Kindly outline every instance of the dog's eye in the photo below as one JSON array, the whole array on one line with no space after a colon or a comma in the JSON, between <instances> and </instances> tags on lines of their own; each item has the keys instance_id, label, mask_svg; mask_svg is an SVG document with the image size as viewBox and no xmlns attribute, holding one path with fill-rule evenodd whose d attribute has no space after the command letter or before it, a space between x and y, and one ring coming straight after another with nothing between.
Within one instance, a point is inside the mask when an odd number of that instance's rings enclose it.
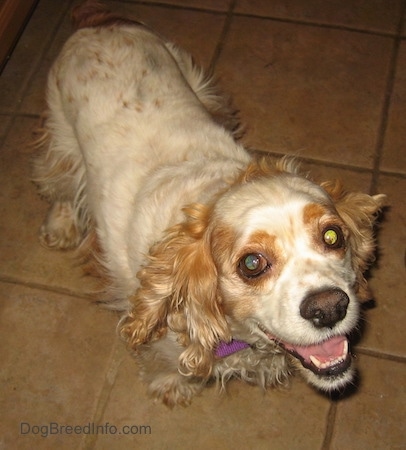
<instances>
[{"instance_id":1,"label":"dog's eye","mask_svg":"<svg viewBox=\"0 0 406 450\"><path fill-rule=\"evenodd\" d=\"M261 254L258 253L246 254L240 261L239 264L239 268L242 275L247 278L254 278L259 276L265 272L269 269L271 265L267 259Z\"/></svg>"},{"instance_id":2,"label":"dog's eye","mask_svg":"<svg viewBox=\"0 0 406 450\"><path fill-rule=\"evenodd\" d=\"M344 237L342 232L340 228L333 226L335 227L330 227L326 228L323 232L323 240L327 247L335 249L342 248L344 244Z\"/></svg>"}]
</instances>

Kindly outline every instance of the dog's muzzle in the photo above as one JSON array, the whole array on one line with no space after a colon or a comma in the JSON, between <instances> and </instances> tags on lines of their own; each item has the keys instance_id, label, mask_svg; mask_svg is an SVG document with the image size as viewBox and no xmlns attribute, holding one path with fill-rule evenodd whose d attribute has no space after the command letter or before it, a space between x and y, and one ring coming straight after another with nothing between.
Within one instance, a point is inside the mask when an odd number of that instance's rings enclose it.
<instances>
[{"instance_id":1,"label":"dog's muzzle","mask_svg":"<svg viewBox=\"0 0 406 450\"><path fill-rule=\"evenodd\" d=\"M310 345L296 345L279 339L260 326L263 332L267 333L268 338L274 341L301 362L302 366L312 372L317 376L326 380L340 377L346 373L351 366L352 360L347 337L344 335L336 335L320 342ZM349 298L345 292L338 288L330 288L311 292L305 297L300 306L300 315L318 329L327 328L332 329L341 321L346 317Z\"/></svg>"}]
</instances>

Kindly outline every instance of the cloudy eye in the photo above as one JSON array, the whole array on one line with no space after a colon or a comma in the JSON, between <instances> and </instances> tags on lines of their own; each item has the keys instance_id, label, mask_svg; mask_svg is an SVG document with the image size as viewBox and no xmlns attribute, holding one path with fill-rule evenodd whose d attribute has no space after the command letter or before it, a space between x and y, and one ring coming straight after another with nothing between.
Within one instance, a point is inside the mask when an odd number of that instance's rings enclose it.
<instances>
[{"instance_id":1,"label":"cloudy eye","mask_svg":"<svg viewBox=\"0 0 406 450\"><path fill-rule=\"evenodd\" d=\"M323 238L324 242L327 246L327 247L336 249L338 248L342 248L344 244L344 239L343 234L340 228L338 227L327 227L323 232Z\"/></svg>"},{"instance_id":2,"label":"cloudy eye","mask_svg":"<svg viewBox=\"0 0 406 450\"><path fill-rule=\"evenodd\" d=\"M248 254L243 256L239 263L239 269L242 275L247 278L254 278L259 276L268 270L271 266L270 262L261 254L257 253Z\"/></svg>"}]
</instances>

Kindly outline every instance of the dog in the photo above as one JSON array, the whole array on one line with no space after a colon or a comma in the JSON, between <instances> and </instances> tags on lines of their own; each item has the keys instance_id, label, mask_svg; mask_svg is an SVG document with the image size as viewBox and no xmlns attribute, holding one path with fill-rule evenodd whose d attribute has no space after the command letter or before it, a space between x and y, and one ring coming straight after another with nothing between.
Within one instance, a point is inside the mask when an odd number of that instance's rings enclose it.
<instances>
[{"instance_id":1,"label":"dog","mask_svg":"<svg viewBox=\"0 0 406 450\"><path fill-rule=\"evenodd\" d=\"M73 11L76 28L50 70L47 88L48 115L45 123L47 148L35 158L33 177L41 194L52 204L40 231L40 242L50 249L88 248L109 283L105 296L109 307L123 312L117 331L134 352L150 394L168 405L186 405L214 379L224 386L233 376L265 388L286 383L291 373L299 371L317 389L328 392L342 389L352 382L355 373L348 337L358 326L361 302L372 298L363 274L372 262L375 248L374 224L386 196L347 192L339 182L316 183L300 173L297 161L286 158L274 162L252 156L235 137L236 118L228 100L223 98L211 77L193 62L191 56L138 22L116 16L91 2Z\"/></svg>"}]
</instances>

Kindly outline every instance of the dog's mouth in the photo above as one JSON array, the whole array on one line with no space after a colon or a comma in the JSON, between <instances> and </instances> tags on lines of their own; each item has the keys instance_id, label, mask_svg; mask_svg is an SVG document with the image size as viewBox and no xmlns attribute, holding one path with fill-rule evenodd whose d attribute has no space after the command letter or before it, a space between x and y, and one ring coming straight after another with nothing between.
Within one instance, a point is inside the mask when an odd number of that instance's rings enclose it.
<instances>
[{"instance_id":1,"label":"dog's mouth","mask_svg":"<svg viewBox=\"0 0 406 450\"><path fill-rule=\"evenodd\" d=\"M310 370L316 375L323 377L333 377L345 373L351 365L351 355L349 349L349 343L347 337L343 335L335 336L316 344L306 346L294 345L283 341L277 338L261 327L260 328L267 336L271 340L281 347L300 361L303 367Z\"/></svg>"}]
</instances>

